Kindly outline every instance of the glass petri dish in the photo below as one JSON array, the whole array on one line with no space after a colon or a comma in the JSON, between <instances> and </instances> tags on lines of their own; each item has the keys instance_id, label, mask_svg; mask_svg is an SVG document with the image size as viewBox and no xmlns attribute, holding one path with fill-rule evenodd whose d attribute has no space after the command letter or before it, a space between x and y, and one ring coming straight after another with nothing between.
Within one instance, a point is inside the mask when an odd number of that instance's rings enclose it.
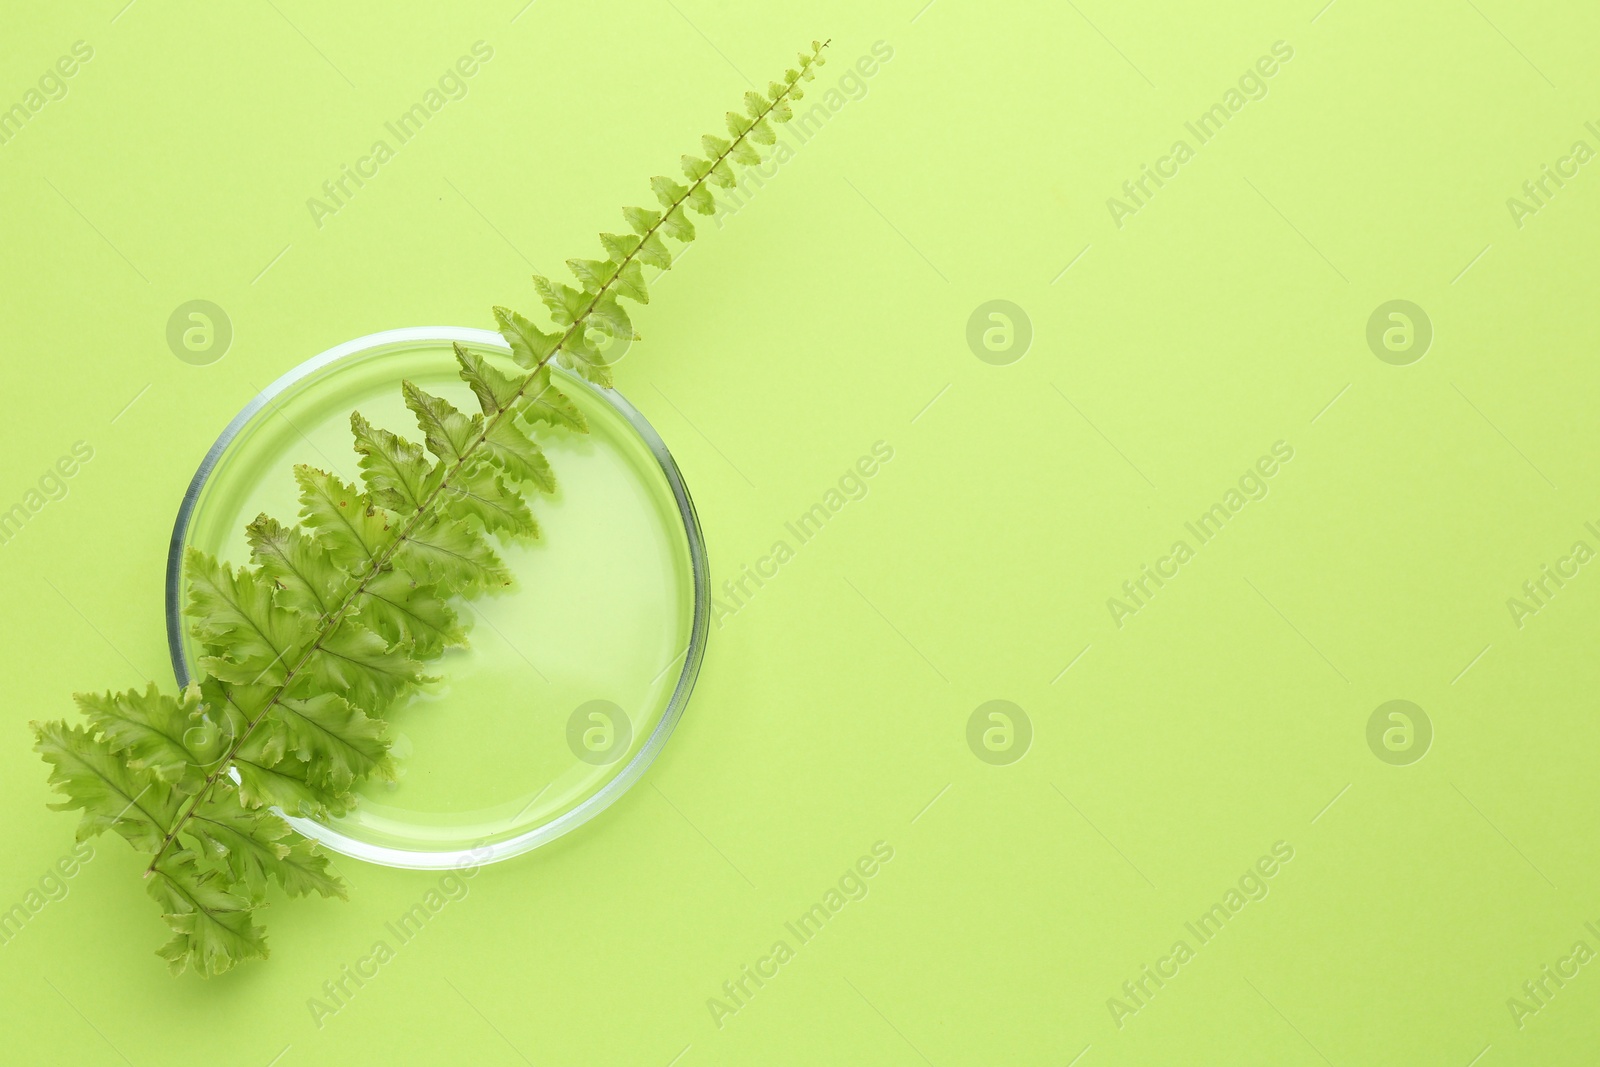
<instances>
[{"instance_id":1,"label":"glass petri dish","mask_svg":"<svg viewBox=\"0 0 1600 1067\"><path fill-rule=\"evenodd\" d=\"M663 747L685 708L703 657L709 618L708 570L701 529L682 476L658 434L621 395L554 368L557 384L587 416L589 435L547 430L539 438L558 479L557 493L532 499L541 537L528 543L496 545L516 581L505 593L453 604L469 632L469 644L424 665L435 681L387 712L399 774L397 782L364 782L349 814L318 821L279 813L298 831L340 854L395 867L442 869L501 860L544 844L594 818L639 779ZM264 390L231 421L201 463L182 502L172 536L166 579L167 640L179 685L196 676L197 651L181 611L185 599L184 548L193 545L237 566L250 560L243 527L262 511L287 523L299 517L292 465L303 462L359 483L348 418L357 409L375 425L421 439L399 388L406 378L468 412L478 408L470 389L457 376L452 344L458 341L511 371L517 370L499 334L471 328L425 327L386 331L341 344L295 368Z\"/></svg>"}]
</instances>

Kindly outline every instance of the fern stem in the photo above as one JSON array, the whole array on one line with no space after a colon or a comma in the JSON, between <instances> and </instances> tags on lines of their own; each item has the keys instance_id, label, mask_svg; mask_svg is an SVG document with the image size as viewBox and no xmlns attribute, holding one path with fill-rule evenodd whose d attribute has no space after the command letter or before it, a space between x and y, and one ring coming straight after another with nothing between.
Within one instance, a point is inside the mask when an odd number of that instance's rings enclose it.
<instances>
[{"instance_id":1,"label":"fern stem","mask_svg":"<svg viewBox=\"0 0 1600 1067\"><path fill-rule=\"evenodd\" d=\"M421 522L430 517L433 505L505 417L512 414L539 373L575 335L586 329L590 316L616 280L622 277L623 270L675 211L679 211L761 122L788 97L831 39L822 43L801 65L794 80L785 82L785 91L772 99L748 130L734 137L726 150L720 153L705 174L694 180L642 237L634 249L625 255L609 279L603 282L581 314L576 317L549 352L535 364L515 395L491 418L486 420L483 431L446 471L440 481L407 521L400 533L375 556L364 576L329 617L322 630L275 689L272 696L254 719L250 720L167 833L143 875L148 878L181 831L196 814L201 804L208 800L216 782L232 768L240 750L259 725L281 701L296 676L340 626L372 580L379 575Z\"/></svg>"}]
</instances>

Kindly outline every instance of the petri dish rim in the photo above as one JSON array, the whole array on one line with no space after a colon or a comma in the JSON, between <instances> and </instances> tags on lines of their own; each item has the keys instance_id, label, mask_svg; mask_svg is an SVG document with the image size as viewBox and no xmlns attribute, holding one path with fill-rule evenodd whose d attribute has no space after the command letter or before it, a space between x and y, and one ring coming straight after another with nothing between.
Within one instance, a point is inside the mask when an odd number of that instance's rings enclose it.
<instances>
[{"instance_id":1,"label":"petri dish rim","mask_svg":"<svg viewBox=\"0 0 1600 1067\"><path fill-rule=\"evenodd\" d=\"M693 579L693 601L690 634L680 674L661 716L643 745L611 779L573 807L550 820L506 839L483 842L468 851L406 849L357 840L323 823L277 811L299 833L342 855L396 868L438 870L477 866L521 855L576 829L603 812L637 782L661 752L682 716L699 674L709 630L710 606L709 569L704 538L695 507L678 466L653 425L620 393L558 370L568 382L590 390L612 406L645 443L671 489L682 521ZM170 538L165 580L165 618L169 652L178 686L187 686L193 678L184 654L182 558L194 512L213 473L232 442L276 397L308 377L344 359L392 345L457 342L506 354L511 350L498 333L484 329L446 326L397 328L352 339L327 350L287 371L255 396L230 421L203 458L183 496Z\"/></svg>"}]
</instances>

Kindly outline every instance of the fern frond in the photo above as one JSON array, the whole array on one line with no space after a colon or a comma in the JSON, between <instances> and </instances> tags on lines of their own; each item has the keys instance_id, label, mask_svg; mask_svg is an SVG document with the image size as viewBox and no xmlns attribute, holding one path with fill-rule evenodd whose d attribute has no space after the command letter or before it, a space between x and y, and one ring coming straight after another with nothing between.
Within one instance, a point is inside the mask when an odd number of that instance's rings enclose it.
<instances>
[{"instance_id":1,"label":"fern frond","mask_svg":"<svg viewBox=\"0 0 1600 1067\"><path fill-rule=\"evenodd\" d=\"M192 548L185 555L187 613L204 677L174 698L155 689L78 697L85 724L35 723L36 749L51 768L50 784L65 797L53 808L80 810L79 839L112 830L151 856L145 882L174 936L158 951L176 973L188 968L209 977L268 952L256 914L272 881L291 895L346 896L315 844L294 834L273 810L324 818L348 812L361 781L395 774L384 714L424 681L424 664L466 640L451 600L502 590L512 579L492 542L538 536L530 496L556 490L554 471L532 432L588 432L583 413L552 383L551 361L605 389L612 385L611 367L591 337L639 338L622 299L649 304L643 266L672 269L668 239L683 245L697 237L688 213L713 214L712 186L733 187L735 166L756 166L777 138L771 124L788 120L826 45L816 42L793 69L725 118L729 136L704 135L701 156L683 156L684 182L659 176L650 183L659 208L624 207L629 234L600 233L604 258L567 260L575 285L537 275L532 279L550 327L505 307L492 308L495 324L524 376L511 375L463 345L454 346L460 374L482 411L469 414L405 381L401 391L424 439L419 444L353 413L350 424L362 485L305 465L295 467L300 525L291 527L263 514L246 527L251 564L234 568Z\"/></svg>"}]
</instances>

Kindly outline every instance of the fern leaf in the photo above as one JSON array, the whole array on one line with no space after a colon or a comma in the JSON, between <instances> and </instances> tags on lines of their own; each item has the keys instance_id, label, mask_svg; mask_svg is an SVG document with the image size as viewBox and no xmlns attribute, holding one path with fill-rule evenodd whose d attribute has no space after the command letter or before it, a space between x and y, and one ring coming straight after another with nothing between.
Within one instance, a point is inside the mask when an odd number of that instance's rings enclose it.
<instances>
[{"instance_id":1,"label":"fern leaf","mask_svg":"<svg viewBox=\"0 0 1600 1067\"><path fill-rule=\"evenodd\" d=\"M230 781L219 788L215 801L191 821L187 834L195 842L197 855L206 856L226 870L227 880L236 893L241 886L252 902L263 899L269 879L277 882L292 898L316 893L324 897L348 898L346 885L331 871L327 858L313 842L295 835L283 819L268 810L245 808Z\"/></svg>"},{"instance_id":2,"label":"fern leaf","mask_svg":"<svg viewBox=\"0 0 1600 1067\"><path fill-rule=\"evenodd\" d=\"M710 166L705 176L714 184L725 189L730 189L735 187L737 183L733 169L728 164L726 156L719 156L716 163ZM756 159L759 163L759 154Z\"/></svg>"},{"instance_id":3,"label":"fern leaf","mask_svg":"<svg viewBox=\"0 0 1600 1067\"><path fill-rule=\"evenodd\" d=\"M685 243L693 241L695 237L695 230L681 204L662 218L661 230L674 239Z\"/></svg>"},{"instance_id":4,"label":"fern leaf","mask_svg":"<svg viewBox=\"0 0 1600 1067\"><path fill-rule=\"evenodd\" d=\"M239 754L262 767L276 766L287 754L288 736L276 706L285 696L285 687L270 685L234 685L210 677L201 685L208 701L227 707L230 713L230 723L238 728L233 737L240 739Z\"/></svg>"},{"instance_id":5,"label":"fern leaf","mask_svg":"<svg viewBox=\"0 0 1600 1067\"><path fill-rule=\"evenodd\" d=\"M574 330L567 338L557 358L562 366L582 376L597 385L608 389L612 384L612 378L606 358L583 333Z\"/></svg>"},{"instance_id":6,"label":"fern leaf","mask_svg":"<svg viewBox=\"0 0 1600 1067\"><path fill-rule=\"evenodd\" d=\"M431 586L420 585L403 572L391 569L375 575L363 589L359 616L365 625L379 634L392 645L411 646L419 659L436 658L445 648L463 646L467 639L457 616Z\"/></svg>"},{"instance_id":7,"label":"fern leaf","mask_svg":"<svg viewBox=\"0 0 1600 1067\"><path fill-rule=\"evenodd\" d=\"M410 513L420 510L438 484L440 471L428 461L425 450L419 445L387 430L372 426L358 411L351 414L351 424L363 479L367 492L378 505L399 513Z\"/></svg>"},{"instance_id":8,"label":"fern leaf","mask_svg":"<svg viewBox=\"0 0 1600 1067\"><path fill-rule=\"evenodd\" d=\"M421 584L434 584L468 596L509 586L512 578L504 565L484 540L463 521L439 518L430 518L406 535L404 543L394 557L396 563Z\"/></svg>"},{"instance_id":9,"label":"fern leaf","mask_svg":"<svg viewBox=\"0 0 1600 1067\"><path fill-rule=\"evenodd\" d=\"M588 433L587 419L571 400L552 384L548 367L541 367L531 379L521 416L530 423L541 423L556 427L565 427L580 433Z\"/></svg>"},{"instance_id":10,"label":"fern leaf","mask_svg":"<svg viewBox=\"0 0 1600 1067\"><path fill-rule=\"evenodd\" d=\"M292 757L274 756L261 752L260 733L253 733L235 757L233 765L239 774L238 795L242 803L251 808L276 807L288 813L304 817L341 816L349 810L351 799L347 796L330 793L309 780L307 768Z\"/></svg>"},{"instance_id":11,"label":"fern leaf","mask_svg":"<svg viewBox=\"0 0 1600 1067\"><path fill-rule=\"evenodd\" d=\"M641 241L637 254L638 260L645 264L655 266L663 270L670 270L673 265L673 256L658 233L653 233Z\"/></svg>"},{"instance_id":12,"label":"fern leaf","mask_svg":"<svg viewBox=\"0 0 1600 1067\"><path fill-rule=\"evenodd\" d=\"M637 339L630 317L614 297L608 294L595 301L591 316L598 327L612 336L629 339Z\"/></svg>"},{"instance_id":13,"label":"fern leaf","mask_svg":"<svg viewBox=\"0 0 1600 1067\"><path fill-rule=\"evenodd\" d=\"M35 749L52 767L49 783L67 799L51 804L53 810L82 810L77 837L80 841L112 829L140 851L155 852L166 842L168 829L177 819L180 800L174 790L147 768L133 768L90 729L58 722L33 723L36 740Z\"/></svg>"},{"instance_id":14,"label":"fern leaf","mask_svg":"<svg viewBox=\"0 0 1600 1067\"><path fill-rule=\"evenodd\" d=\"M757 148L747 140L740 140L734 145L729 158L747 167L759 165L764 161Z\"/></svg>"},{"instance_id":15,"label":"fern leaf","mask_svg":"<svg viewBox=\"0 0 1600 1067\"><path fill-rule=\"evenodd\" d=\"M521 429L508 420L503 420L492 428L484 442L489 460L515 481L533 484L545 493L554 493L556 486L555 475L546 456L536 443Z\"/></svg>"},{"instance_id":16,"label":"fern leaf","mask_svg":"<svg viewBox=\"0 0 1600 1067\"><path fill-rule=\"evenodd\" d=\"M521 314L503 307L496 306L492 309L501 335L511 348L514 360L530 370L548 360L560 340L558 336L545 334Z\"/></svg>"},{"instance_id":17,"label":"fern leaf","mask_svg":"<svg viewBox=\"0 0 1600 1067\"><path fill-rule=\"evenodd\" d=\"M301 516L304 523L313 530L336 564L353 573L363 572L388 541L388 523L370 498L335 476L305 465L295 467L295 478L300 487Z\"/></svg>"},{"instance_id":18,"label":"fern leaf","mask_svg":"<svg viewBox=\"0 0 1600 1067\"><path fill-rule=\"evenodd\" d=\"M412 410L423 433L427 449L447 464L457 464L470 454L477 438L482 431L482 418L477 416L468 417L445 400L427 393L409 381L404 381L402 387L407 407Z\"/></svg>"},{"instance_id":19,"label":"fern leaf","mask_svg":"<svg viewBox=\"0 0 1600 1067\"><path fill-rule=\"evenodd\" d=\"M770 116L780 122L788 122L792 117L792 110L786 99L792 92L790 87L774 82L769 85L770 109Z\"/></svg>"},{"instance_id":20,"label":"fern leaf","mask_svg":"<svg viewBox=\"0 0 1600 1067\"><path fill-rule=\"evenodd\" d=\"M635 232L643 237L653 232L661 220L661 213L637 207L625 207L623 211L624 219Z\"/></svg>"},{"instance_id":21,"label":"fern leaf","mask_svg":"<svg viewBox=\"0 0 1600 1067\"><path fill-rule=\"evenodd\" d=\"M159 857L146 884L149 892L165 910L164 919L175 934L157 953L169 962L169 968L176 976L187 967L208 978L220 974L242 961L269 957L263 930L254 923L255 903L248 897L231 890L221 869L200 865L194 852L180 849Z\"/></svg>"},{"instance_id":22,"label":"fern leaf","mask_svg":"<svg viewBox=\"0 0 1600 1067\"><path fill-rule=\"evenodd\" d=\"M617 264L608 260L604 261L575 258L566 260L567 265L577 279L581 282L586 293L594 293L600 291L611 279L617 270Z\"/></svg>"},{"instance_id":23,"label":"fern leaf","mask_svg":"<svg viewBox=\"0 0 1600 1067\"><path fill-rule=\"evenodd\" d=\"M230 781L225 787L219 787L212 801L189 821L184 834L194 845L199 855L208 856L226 868L231 882L243 885L249 897L259 901L265 894L270 870L288 855L289 846L281 841L291 832L286 822L264 809L246 809L238 800L236 790Z\"/></svg>"},{"instance_id":24,"label":"fern leaf","mask_svg":"<svg viewBox=\"0 0 1600 1067\"><path fill-rule=\"evenodd\" d=\"M368 715L381 715L404 689L421 681L423 676L420 665L404 648L393 648L375 632L353 621L347 620L322 640L305 662L305 683L297 683L297 691L312 694L330 693L340 695ZM312 781L321 780L313 774Z\"/></svg>"},{"instance_id":25,"label":"fern leaf","mask_svg":"<svg viewBox=\"0 0 1600 1067\"><path fill-rule=\"evenodd\" d=\"M600 239L607 252L609 261L619 265L634 260L634 254L640 245L641 238L636 235L620 235L608 233L600 233Z\"/></svg>"},{"instance_id":26,"label":"fern leaf","mask_svg":"<svg viewBox=\"0 0 1600 1067\"><path fill-rule=\"evenodd\" d=\"M643 275L641 263L636 258L625 264L615 275L613 285L618 296L624 296L641 304L649 304L649 294Z\"/></svg>"},{"instance_id":27,"label":"fern leaf","mask_svg":"<svg viewBox=\"0 0 1600 1067\"><path fill-rule=\"evenodd\" d=\"M652 188L663 208L669 211L690 194L688 188L666 177L659 176L652 179ZM704 175L696 174L688 174L692 178L698 178ZM709 164L705 164L706 170L709 171ZM684 157L689 160L694 157Z\"/></svg>"},{"instance_id":28,"label":"fern leaf","mask_svg":"<svg viewBox=\"0 0 1600 1067\"><path fill-rule=\"evenodd\" d=\"M326 897L348 898L347 886L331 871L328 860L315 843L295 834L280 816L264 809L246 809L239 801L230 781L214 803L192 820L190 833L203 853L208 851L226 869L230 883L243 887L254 901L263 898L269 879L277 882L292 898L314 893Z\"/></svg>"},{"instance_id":29,"label":"fern leaf","mask_svg":"<svg viewBox=\"0 0 1600 1067\"><path fill-rule=\"evenodd\" d=\"M336 794L346 793L354 782L376 775L389 779L394 778L394 768L389 757L386 731L382 720L370 718L348 701L332 692L321 692L304 699L285 698L278 705L284 712L280 719L286 725L287 749L307 766L309 779Z\"/></svg>"},{"instance_id":30,"label":"fern leaf","mask_svg":"<svg viewBox=\"0 0 1600 1067\"><path fill-rule=\"evenodd\" d=\"M109 752L124 757L134 770L147 769L163 782L175 784L179 791L189 795L199 790L203 776L195 770L200 758L185 739L200 736L201 726L199 687L186 688L176 700L161 693L152 682L145 691L131 690L122 693L76 694L75 701L88 720L89 728L104 737Z\"/></svg>"},{"instance_id":31,"label":"fern leaf","mask_svg":"<svg viewBox=\"0 0 1600 1067\"><path fill-rule=\"evenodd\" d=\"M230 754L234 745L248 733L255 714L246 712L247 701L257 714L270 701L273 691L272 687L247 687L227 684L209 676L199 682L206 723L213 723L214 737L207 740L207 754L201 765L209 771L218 769L221 764L217 750ZM241 694L257 693L263 694L255 699L241 699Z\"/></svg>"},{"instance_id":32,"label":"fern leaf","mask_svg":"<svg viewBox=\"0 0 1600 1067\"><path fill-rule=\"evenodd\" d=\"M685 154L681 157L680 166L685 176L695 182L707 177L712 172L712 163L695 155ZM689 190L685 188L680 196L675 197L667 206L671 206L688 195Z\"/></svg>"},{"instance_id":33,"label":"fern leaf","mask_svg":"<svg viewBox=\"0 0 1600 1067\"><path fill-rule=\"evenodd\" d=\"M446 511L458 518L476 518L487 532L503 534L514 537L537 537L538 528L526 503L521 496L509 490L494 466L478 464L461 472L447 489ZM495 430L508 436L514 434L534 450L546 473L550 470L542 454L507 420L496 425ZM522 457L518 456L515 461L522 464Z\"/></svg>"},{"instance_id":34,"label":"fern leaf","mask_svg":"<svg viewBox=\"0 0 1600 1067\"><path fill-rule=\"evenodd\" d=\"M533 281L537 292L550 313L553 321L559 326L569 326L583 316L589 302L587 295L564 284L553 282L543 276L535 275Z\"/></svg>"},{"instance_id":35,"label":"fern leaf","mask_svg":"<svg viewBox=\"0 0 1600 1067\"><path fill-rule=\"evenodd\" d=\"M685 201L691 209L703 215L712 215L715 210L715 199L709 187L703 183L695 186ZM680 213L683 208L679 208Z\"/></svg>"},{"instance_id":36,"label":"fern leaf","mask_svg":"<svg viewBox=\"0 0 1600 1067\"><path fill-rule=\"evenodd\" d=\"M273 600L279 607L318 619L332 612L347 596L352 583L348 574L340 570L324 550L298 528L285 526L262 513L246 529L247 538L262 574L278 585Z\"/></svg>"},{"instance_id":37,"label":"fern leaf","mask_svg":"<svg viewBox=\"0 0 1600 1067\"><path fill-rule=\"evenodd\" d=\"M502 373L481 356L457 342L454 347L459 367L460 377L472 388L480 403L484 416L491 417L509 408L520 396L524 381L516 379Z\"/></svg>"},{"instance_id":38,"label":"fern leaf","mask_svg":"<svg viewBox=\"0 0 1600 1067\"><path fill-rule=\"evenodd\" d=\"M274 865L270 872L291 897L305 896L315 893L324 897L348 898L348 892L344 882L331 870L328 858L314 841L298 837L291 842L288 853L279 864Z\"/></svg>"},{"instance_id":39,"label":"fern leaf","mask_svg":"<svg viewBox=\"0 0 1600 1067\"><path fill-rule=\"evenodd\" d=\"M611 261L618 264L630 262L656 266L664 270L672 267L672 255L653 228L645 236L602 233L600 237Z\"/></svg>"},{"instance_id":40,"label":"fern leaf","mask_svg":"<svg viewBox=\"0 0 1600 1067\"><path fill-rule=\"evenodd\" d=\"M294 654L305 642L302 617L274 609L272 580L256 572L243 569L236 571L193 547L186 553L186 572L189 583L189 601L185 612L195 620L191 629L213 654L201 659L208 672L225 681L247 684L282 682Z\"/></svg>"}]
</instances>

